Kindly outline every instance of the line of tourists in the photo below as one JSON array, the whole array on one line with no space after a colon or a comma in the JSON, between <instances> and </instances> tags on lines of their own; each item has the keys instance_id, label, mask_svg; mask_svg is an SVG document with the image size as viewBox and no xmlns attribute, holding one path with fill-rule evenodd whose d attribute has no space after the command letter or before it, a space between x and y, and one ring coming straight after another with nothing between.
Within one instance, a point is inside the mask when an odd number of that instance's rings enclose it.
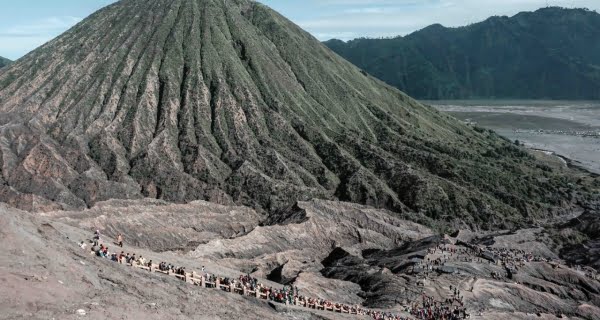
<instances>
[{"instance_id":1,"label":"line of tourists","mask_svg":"<svg viewBox=\"0 0 600 320\"><path fill-rule=\"evenodd\" d=\"M314 309L369 316L374 320L408 320L412 318L391 313L338 303L323 299L313 298L300 295L298 287L292 286L285 286L281 289L263 285L255 278L250 275L241 275L237 278L219 277L206 271L204 265L200 274L186 272L185 267L178 267L171 263L161 262L156 266L152 260L148 260L141 255L132 254L122 251L118 253L110 251L109 247L100 242L100 233L96 231L93 238L91 250L96 256L108 259L117 263L141 267L150 271L159 271L164 273L177 275L182 281L192 280L194 284L199 279L203 280L206 287L214 288L218 285L221 290L242 294L250 292L259 293L255 296L279 303L300 306ZM423 305L413 304L404 310L418 319L425 320L432 320L436 319L453 320L464 319L468 317L461 300L457 302L456 298L457 292L455 288L455 296L453 300L448 299L445 303L436 302L432 297L423 296ZM120 234L115 244L121 247L123 242L123 238ZM85 243L81 241L80 246L85 249Z\"/></svg>"}]
</instances>

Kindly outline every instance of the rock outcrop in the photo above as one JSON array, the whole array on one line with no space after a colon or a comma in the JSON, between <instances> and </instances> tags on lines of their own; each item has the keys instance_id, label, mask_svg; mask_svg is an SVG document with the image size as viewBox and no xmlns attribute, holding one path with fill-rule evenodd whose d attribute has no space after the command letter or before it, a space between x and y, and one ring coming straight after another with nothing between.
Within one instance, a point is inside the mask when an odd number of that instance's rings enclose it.
<instances>
[{"instance_id":1,"label":"rock outcrop","mask_svg":"<svg viewBox=\"0 0 600 320\"><path fill-rule=\"evenodd\" d=\"M157 252L170 251L181 251L185 252L195 249L198 245L216 239L227 239L241 236L257 228L263 218L250 208L244 207L228 207L201 201L194 202L184 205L173 204L158 200L145 199L147 200L126 201L112 200L99 203L93 208L85 211L64 211L50 212L41 214L54 220L73 224L83 229L90 230L100 230L111 239L116 239L117 235L122 234L127 242L135 246L147 248Z\"/></svg>"},{"instance_id":2,"label":"rock outcrop","mask_svg":"<svg viewBox=\"0 0 600 320\"><path fill-rule=\"evenodd\" d=\"M573 219L568 223L558 228L559 237L566 243L561 249L560 253L563 258L575 264L593 266L596 270L600 270L600 213L590 210L578 217Z\"/></svg>"},{"instance_id":3,"label":"rock outcrop","mask_svg":"<svg viewBox=\"0 0 600 320\"><path fill-rule=\"evenodd\" d=\"M457 289L471 315L478 315L482 319L528 319L533 314L579 319L594 319L600 316L600 281L587 276L585 272L570 268L557 262L533 261L525 263L511 274L507 273L507 266L490 262L476 256L449 252L433 254L423 249L435 249L440 242L433 238L426 238L393 250L369 250L355 255L339 248L335 250L323 261L324 267L321 271L325 277L347 281L360 285L361 291L357 295L365 299L364 304L370 307L391 308L399 304L408 305L422 299L422 295L433 296L439 301L453 297L453 288ZM535 255L545 252L544 243L538 242L531 252ZM440 257L444 265L433 265L434 261ZM431 271L427 271L427 262L434 267ZM526 230L523 234L533 234L535 230ZM504 249L516 247L509 246Z\"/></svg>"}]
</instances>

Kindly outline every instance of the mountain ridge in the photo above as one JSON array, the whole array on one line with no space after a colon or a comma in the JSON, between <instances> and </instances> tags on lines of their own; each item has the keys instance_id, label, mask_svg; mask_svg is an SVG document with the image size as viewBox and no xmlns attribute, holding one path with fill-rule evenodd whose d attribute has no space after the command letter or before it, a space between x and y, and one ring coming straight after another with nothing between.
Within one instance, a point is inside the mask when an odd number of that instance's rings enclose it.
<instances>
[{"instance_id":1,"label":"mountain ridge","mask_svg":"<svg viewBox=\"0 0 600 320\"><path fill-rule=\"evenodd\" d=\"M473 128L414 99L368 75L333 53L308 33L264 5L244 0L227 1L205 0L131 0L118 2L90 16L62 35L15 62L0 74L0 157L1 163L0 200L31 211L87 208L102 200L156 198L178 203L199 200L251 206L272 219L292 209L296 202L317 198L353 202L391 210L396 214L426 223L492 228L529 223L539 218L571 212L586 202L586 194L565 171L548 169L527 152L487 130Z\"/></svg>"},{"instance_id":2,"label":"mountain ridge","mask_svg":"<svg viewBox=\"0 0 600 320\"><path fill-rule=\"evenodd\" d=\"M435 24L405 36L386 39L358 39L346 42L335 40L324 42L334 51L371 74L419 99L513 98L528 99L574 99L595 100L600 99L600 92L597 88L600 81L600 47L592 40L600 34L600 14L586 9L569 9L550 7L531 12L522 12L511 17L493 16L481 22L461 27L449 28Z\"/></svg>"},{"instance_id":3,"label":"mountain ridge","mask_svg":"<svg viewBox=\"0 0 600 320\"><path fill-rule=\"evenodd\" d=\"M5 67L12 63L12 61L8 59L1 56L0 57L0 69Z\"/></svg>"}]
</instances>

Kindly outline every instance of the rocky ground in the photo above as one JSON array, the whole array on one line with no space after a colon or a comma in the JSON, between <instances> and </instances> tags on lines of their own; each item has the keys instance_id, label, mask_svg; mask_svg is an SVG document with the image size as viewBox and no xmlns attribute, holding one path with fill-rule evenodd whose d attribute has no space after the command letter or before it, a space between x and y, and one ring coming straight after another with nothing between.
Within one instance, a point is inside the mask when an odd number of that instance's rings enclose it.
<instances>
[{"instance_id":1,"label":"rocky ground","mask_svg":"<svg viewBox=\"0 0 600 320\"><path fill-rule=\"evenodd\" d=\"M161 261L231 277L247 273L274 287L289 283L311 297L401 313L418 302L420 294L444 302L454 285L471 316L491 319L541 317L599 319L598 282L581 270L567 267L559 258L597 267L598 233L588 225L597 225L600 179L584 171L545 160L489 130L469 126L386 85L334 54L315 38L266 6L249 0L130 0L117 2L83 20L72 29L0 71L0 202L0 245L0 318L13 319L187 319L191 318L222 319L337 319L340 315L274 305L254 299L190 286L169 277L140 272L93 256L77 245L99 229L112 252L116 235L125 235L126 251ZM505 266L449 256L437 248L442 242L449 246L464 244L492 251L515 247L558 262L553 266L547 261L526 262L510 280ZM445 263L431 268L431 260ZM437 235L442 230L455 236Z\"/></svg>"},{"instance_id":2,"label":"rocky ground","mask_svg":"<svg viewBox=\"0 0 600 320\"><path fill-rule=\"evenodd\" d=\"M144 272L96 257L76 244L82 239L89 238L89 230L71 226L53 219L44 218L0 205L0 240L4 253L0 257L0 311L0 319L202 319L228 319L244 317L250 319L325 319L319 312L310 312L300 309L281 307L273 308L266 302L213 290L203 289L183 283L173 278ZM126 246L123 250L132 251L156 260L164 259L176 264L199 268L200 264L205 265L209 271L232 276L237 275L239 271L226 268L217 261L204 261L176 253L154 252L145 248ZM342 319L334 314L328 314L327 319ZM267 284L276 285L264 279Z\"/></svg>"},{"instance_id":3,"label":"rocky ground","mask_svg":"<svg viewBox=\"0 0 600 320\"><path fill-rule=\"evenodd\" d=\"M569 267L554 247L556 231L546 228L491 232L458 231L450 235L438 235L429 228L397 218L391 212L348 203L317 200L301 202L276 224L269 224L252 209L198 202L182 205L153 200L119 201L101 202L89 210L35 214L0 205L0 240L4 254L0 256L0 319L228 319L239 317L254 319L331 319L359 317L278 305L215 290L199 288L165 276L144 272L96 257L79 247L78 243L91 237L93 230L98 229L105 235L104 240L113 252L112 240L119 232L125 235L125 251L140 254L156 262L165 261L197 271L204 265L208 271L231 278L247 272L269 286L295 285L305 295L342 303L404 314L405 307L421 300L423 294L442 301L454 295L450 287L457 288L468 313L475 319L600 319L600 283L584 268ZM479 248L499 254L506 249L529 251L538 261L513 263L520 269L509 278L507 266L490 262L477 254L469 253L470 248ZM557 226L563 233L588 232L574 221ZM440 245L458 252L440 251ZM444 267L432 263L445 260ZM569 247L570 252L586 253ZM577 219L588 219L585 214Z\"/></svg>"}]
</instances>

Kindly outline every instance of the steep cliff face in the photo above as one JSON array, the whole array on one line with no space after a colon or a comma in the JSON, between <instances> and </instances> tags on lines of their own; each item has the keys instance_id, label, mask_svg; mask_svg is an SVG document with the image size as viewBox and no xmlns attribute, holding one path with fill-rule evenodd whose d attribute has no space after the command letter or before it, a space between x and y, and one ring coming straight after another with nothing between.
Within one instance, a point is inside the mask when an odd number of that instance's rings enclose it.
<instances>
[{"instance_id":1,"label":"steep cliff face","mask_svg":"<svg viewBox=\"0 0 600 320\"><path fill-rule=\"evenodd\" d=\"M564 174L547 171L527 153L487 131L477 131L444 114L419 103L404 94L361 72L301 29L264 5L244 0L126 0L100 10L64 34L21 59L0 73L0 200L30 210L82 208L107 199L151 197L176 202L207 200L225 204L245 204L276 217L298 201L315 198L336 199L386 208L419 221L444 221L459 225L492 227L529 221L571 208L582 197Z\"/></svg>"}]
</instances>

